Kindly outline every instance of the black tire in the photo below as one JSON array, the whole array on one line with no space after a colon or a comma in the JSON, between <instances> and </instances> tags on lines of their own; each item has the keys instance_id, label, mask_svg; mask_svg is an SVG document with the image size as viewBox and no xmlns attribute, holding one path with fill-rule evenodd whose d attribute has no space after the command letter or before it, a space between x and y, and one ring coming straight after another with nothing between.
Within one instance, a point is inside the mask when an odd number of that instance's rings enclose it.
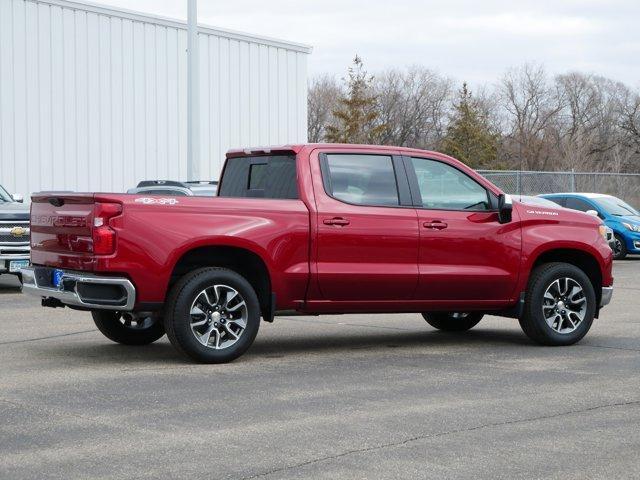
<instances>
[{"instance_id":1,"label":"black tire","mask_svg":"<svg viewBox=\"0 0 640 480\"><path fill-rule=\"evenodd\" d=\"M624 238L617 234L614 234L615 238L615 242L613 250L614 255L614 259L618 260L623 259L627 256L628 253Z\"/></svg>"},{"instance_id":2,"label":"black tire","mask_svg":"<svg viewBox=\"0 0 640 480\"><path fill-rule=\"evenodd\" d=\"M251 284L243 277L234 271L222 268L212 267L206 267L192 271L180 279L171 289L167 302L165 312L165 327L169 340L176 349L183 354L201 363L224 363L232 361L242 355L252 344L258 332L260 321L260 306L258 298ZM236 291L245 304L244 310L245 326L234 343L226 347L217 348L213 345L206 346L197 339L191 325L192 319L191 311L192 305L204 290L210 289L215 285L221 285ZM220 326L216 331L222 331L220 338L227 339L224 327ZM211 312L203 318L208 319L210 327L212 323ZM231 321L226 325L231 327ZM223 301L227 306L228 300Z\"/></svg>"},{"instance_id":3,"label":"black tire","mask_svg":"<svg viewBox=\"0 0 640 480\"><path fill-rule=\"evenodd\" d=\"M461 332L469 330L478 324L485 314L474 312L461 314L456 312L428 312L422 314L423 317L429 325L439 330L450 332Z\"/></svg>"},{"instance_id":4,"label":"black tire","mask_svg":"<svg viewBox=\"0 0 640 480\"><path fill-rule=\"evenodd\" d=\"M581 269L571 264L555 262L539 266L531 274L525 296L525 302L523 314L519 321L521 328L528 337L539 344L553 346L564 346L576 343L586 335L592 325L596 308L596 298L593 286L587 275ZM558 332L548 324L543 313L544 296L548 288L557 280L562 281L566 277L578 283L586 302L585 307L584 318L573 331L565 333Z\"/></svg>"},{"instance_id":5,"label":"black tire","mask_svg":"<svg viewBox=\"0 0 640 480\"><path fill-rule=\"evenodd\" d=\"M120 312L99 310L101 311L91 311L94 322L99 330L104 336L117 343L128 345L146 345L154 342L162 337L165 333L161 318L152 316L137 319L130 316L132 314L121 314Z\"/></svg>"}]
</instances>

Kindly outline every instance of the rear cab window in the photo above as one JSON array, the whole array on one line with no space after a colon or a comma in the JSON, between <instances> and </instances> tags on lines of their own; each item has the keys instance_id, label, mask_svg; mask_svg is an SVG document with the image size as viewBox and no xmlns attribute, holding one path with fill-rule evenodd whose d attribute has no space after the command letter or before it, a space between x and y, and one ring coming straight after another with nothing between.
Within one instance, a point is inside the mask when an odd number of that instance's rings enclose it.
<instances>
[{"instance_id":1,"label":"rear cab window","mask_svg":"<svg viewBox=\"0 0 640 480\"><path fill-rule=\"evenodd\" d=\"M234 157L227 159L218 191L218 197L281 199L299 199L297 181L296 160L294 155L263 155L257 156Z\"/></svg>"}]
</instances>

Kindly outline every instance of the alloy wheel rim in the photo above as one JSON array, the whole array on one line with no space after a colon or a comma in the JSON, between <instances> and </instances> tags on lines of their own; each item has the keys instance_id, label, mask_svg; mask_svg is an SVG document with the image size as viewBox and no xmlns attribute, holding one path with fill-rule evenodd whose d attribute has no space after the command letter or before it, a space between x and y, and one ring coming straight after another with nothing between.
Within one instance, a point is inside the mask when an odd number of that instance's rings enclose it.
<instances>
[{"instance_id":1,"label":"alloy wheel rim","mask_svg":"<svg viewBox=\"0 0 640 480\"><path fill-rule=\"evenodd\" d=\"M245 300L239 292L228 285L217 284L206 288L197 295L192 303L190 310L190 327L193 334L200 344L208 348L219 350L228 348L237 343L246 329L248 317L248 310Z\"/></svg>"},{"instance_id":2,"label":"alloy wheel rim","mask_svg":"<svg viewBox=\"0 0 640 480\"><path fill-rule=\"evenodd\" d=\"M614 243L614 253L616 256L620 255L620 254L622 250L622 245L620 240L616 239Z\"/></svg>"},{"instance_id":3,"label":"alloy wheel rim","mask_svg":"<svg viewBox=\"0 0 640 480\"><path fill-rule=\"evenodd\" d=\"M587 303L587 299L583 288L575 279L568 277L564 277L555 280L548 286L544 293L542 309L543 315L548 326L558 333L563 334L569 334L575 331L582 323L586 317Z\"/></svg>"}]
</instances>

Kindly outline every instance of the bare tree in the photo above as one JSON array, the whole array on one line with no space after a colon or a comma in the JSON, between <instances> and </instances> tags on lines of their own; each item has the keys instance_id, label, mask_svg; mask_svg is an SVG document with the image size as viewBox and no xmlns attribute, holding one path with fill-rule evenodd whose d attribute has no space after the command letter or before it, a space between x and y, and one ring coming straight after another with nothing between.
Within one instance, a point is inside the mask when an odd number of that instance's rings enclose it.
<instances>
[{"instance_id":1,"label":"bare tree","mask_svg":"<svg viewBox=\"0 0 640 480\"><path fill-rule=\"evenodd\" d=\"M383 143L387 144L420 148L436 148L444 136L446 129L448 111L450 107L452 91L452 82L432 71L421 67L411 67L407 71L389 70L376 77L374 88L377 94L378 104L380 111L379 121L387 127L382 138Z\"/></svg>"},{"instance_id":2,"label":"bare tree","mask_svg":"<svg viewBox=\"0 0 640 480\"><path fill-rule=\"evenodd\" d=\"M326 133L326 126L333 122L333 111L337 108L338 102L342 95L341 87L334 77L327 75L323 75L312 80L309 87L308 94L308 141L315 143L325 141Z\"/></svg>"},{"instance_id":3,"label":"bare tree","mask_svg":"<svg viewBox=\"0 0 640 480\"><path fill-rule=\"evenodd\" d=\"M628 148L633 151L633 171L640 171L640 91L633 92L627 91L625 95L620 99L621 125L621 129L625 135L623 141Z\"/></svg>"},{"instance_id":4,"label":"bare tree","mask_svg":"<svg viewBox=\"0 0 640 480\"><path fill-rule=\"evenodd\" d=\"M503 78L499 89L504 109L507 115L506 124L507 129L503 145L507 160L523 169L542 170L553 167L554 142L557 145L556 131L553 127L556 115L563 109L564 100L560 92L549 84L546 74L542 67L528 64L508 72Z\"/></svg>"},{"instance_id":5,"label":"bare tree","mask_svg":"<svg viewBox=\"0 0 640 480\"><path fill-rule=\"evenodd\" d=\"M565 107L559 116L558 124L560 141L558 149L563 167L599 170L607 170L625 168L620 162L623 158L630 158L617 147L624 143L625 132L623 126L624 122L623 107L625 99L629 98L629 89L621 83L599 76L574 72L556 77L556 84L566 100Z\"/></svg>"},{"instance_id":6,"label":"bare tree","mask_svg":"<svg viewBox=\"0 0 640 480\"><path fill-rule=\"evenodd\" d=\"M509 168L536 170L580 170L620 172L640 172L640 92L610 78L578 72L570 72L549 78L541 66L524 65L508 71L495 88L479 85L474 87L474 110L488 130L496 135L497 157L487 168ZM456 119L456 104L451 80L427 68L416 66L404 70L394 69L382 72L366 82L366 118L371 119L364 130L375 131L376 135L363 138L386 144L431 149L444 149L443 140ZM309 140L314 141L326 140L328 131L339 123L335 113L348 95L333 77L324 76L312 81L309 92Z\"/></svg>"}]
</instances>

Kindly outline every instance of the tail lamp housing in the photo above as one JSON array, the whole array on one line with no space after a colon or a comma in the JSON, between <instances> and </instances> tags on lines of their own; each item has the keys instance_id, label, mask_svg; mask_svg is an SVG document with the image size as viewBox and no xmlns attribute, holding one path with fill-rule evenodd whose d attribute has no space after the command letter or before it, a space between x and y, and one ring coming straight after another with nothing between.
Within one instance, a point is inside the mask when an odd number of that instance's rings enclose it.
<instances>
[{"instance_id":1,"label":"tail lamp housing","mask_svg":"<svg viewBox=\"0 0 640 480\"><path fill-rule=\"evenodd\" d=\"M111 226L111 220L122 213L122 205L117 203L94 203L94 213L92 234L93 246L93 253L99 255L109 255L114 253L116 248L116 232Z\"/></svg>"}]
</instances>

